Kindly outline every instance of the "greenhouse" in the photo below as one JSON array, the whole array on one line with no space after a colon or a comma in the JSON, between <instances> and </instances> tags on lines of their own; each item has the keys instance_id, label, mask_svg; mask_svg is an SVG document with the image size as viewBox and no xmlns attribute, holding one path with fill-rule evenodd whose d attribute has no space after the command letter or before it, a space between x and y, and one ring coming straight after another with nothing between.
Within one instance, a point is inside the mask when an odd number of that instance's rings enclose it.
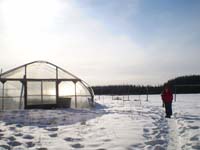
<instances>
[{"instance_id":1,"label":"greenhouse","mask_svg":"<svg viewBox=\"0 0 200 150\"><path fill-rule=\"evenodd\" d=\"M29 63L10 70L0 74L0 110L17 109L24 109L39 108L43 109L56 108L83 108L92 106L94 102L94 94L92 88L85 82L79 78L67 71L49 62L43 61L36 61Z\"/></svg>"}]
</instances>

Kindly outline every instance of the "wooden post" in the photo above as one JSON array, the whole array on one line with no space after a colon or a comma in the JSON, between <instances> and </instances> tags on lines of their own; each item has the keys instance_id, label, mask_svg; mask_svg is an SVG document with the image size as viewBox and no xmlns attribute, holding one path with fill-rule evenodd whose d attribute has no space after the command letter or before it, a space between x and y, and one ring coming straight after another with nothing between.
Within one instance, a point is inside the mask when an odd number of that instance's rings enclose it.
<instances>
[{"instance_id":1,"label":"wooden post","mask_svg":"<svg viewBox=\"0 0 200 150\"><path fill-rule=\"evenodd\" d=\"M43 105L43 81L41 81L41 101Z\"/></svg>"},{"instance_id":2,"label":"wooden post","mask_svg":"<svg viewBox=\"0 0 200 150\"><path fill-rule=\"evenodd\" d=\"M148 101L148 93L149 95L148 89L148 85L146 88L146 95L147 93L146 101Z\"/></svg>"},{"instance_id":3,"label":"wooden post","mask_svg":"<svg viewBox=\"0 0 200 150\"><path fill-rule=\"evenodd\" d=\"M128 102L129 100L129 91L130 85L128 85Z\"/></svg>"}]
</instances>

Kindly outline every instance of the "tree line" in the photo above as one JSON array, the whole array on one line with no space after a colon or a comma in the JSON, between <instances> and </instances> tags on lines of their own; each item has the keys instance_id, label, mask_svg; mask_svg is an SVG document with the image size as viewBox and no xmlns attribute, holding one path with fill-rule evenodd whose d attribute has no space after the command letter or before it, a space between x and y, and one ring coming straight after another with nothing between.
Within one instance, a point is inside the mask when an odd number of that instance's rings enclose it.
<instances>
[{"instance_id":1,"label":"tree line","mask_svg":"<svg viewBox=\"0 0 200 150\"><path fill-rule=\"evenodd\" d=\"M146 86L142 85L117 85L99 86L94 86L92 87L96 95L130 95L149 94L159 94L162 92L164 84L169 84L171 87L173 92L178 94L195 93L200 93L200 75L192 75L188 76L183 76L172 79L171 79L161 85L152 86L150 85Z\"/></svg>"}]
</instances>

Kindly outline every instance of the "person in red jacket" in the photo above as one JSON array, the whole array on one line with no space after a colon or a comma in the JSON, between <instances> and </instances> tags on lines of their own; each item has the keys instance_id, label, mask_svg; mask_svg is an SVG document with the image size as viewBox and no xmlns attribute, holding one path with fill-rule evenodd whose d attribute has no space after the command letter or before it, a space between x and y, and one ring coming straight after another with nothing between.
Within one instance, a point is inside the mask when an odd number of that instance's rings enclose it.
<instances>
[{"instance_id":1,"label":"person in red jacket","mask_svg":"<svg viewBox=\"0 0 200 150\"><path fill-rule=\"evenodd\" d=\"M164 104L166 113L166 118L170 118L172 114L172 106L173 94L169 86L170 85L166 85L165 84L164 89L161 94L162 100Z\"/></svg>"}]
</instances>

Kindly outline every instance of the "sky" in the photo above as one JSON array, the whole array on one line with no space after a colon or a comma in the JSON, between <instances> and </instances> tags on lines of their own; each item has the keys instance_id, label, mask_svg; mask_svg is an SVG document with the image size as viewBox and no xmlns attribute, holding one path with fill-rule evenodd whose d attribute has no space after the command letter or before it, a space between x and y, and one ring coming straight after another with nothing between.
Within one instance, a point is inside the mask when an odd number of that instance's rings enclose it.
<instances>
[{"instance_id":1,"label":"sky","mask_svg":"<svg viewBox=\"0 0 200 150\"><path fill-rule=\"evenodd\" d=\"M32 61L43 60L53 63L71 72L92 85L136 84L151 85L157 85L162 84L168 80L183 75L188 75L199 74L200 62L200 0L166 0L168 1L159 0L64 0L0 0L0 67L5 71Z\"/></svg>"}]
</instances>

